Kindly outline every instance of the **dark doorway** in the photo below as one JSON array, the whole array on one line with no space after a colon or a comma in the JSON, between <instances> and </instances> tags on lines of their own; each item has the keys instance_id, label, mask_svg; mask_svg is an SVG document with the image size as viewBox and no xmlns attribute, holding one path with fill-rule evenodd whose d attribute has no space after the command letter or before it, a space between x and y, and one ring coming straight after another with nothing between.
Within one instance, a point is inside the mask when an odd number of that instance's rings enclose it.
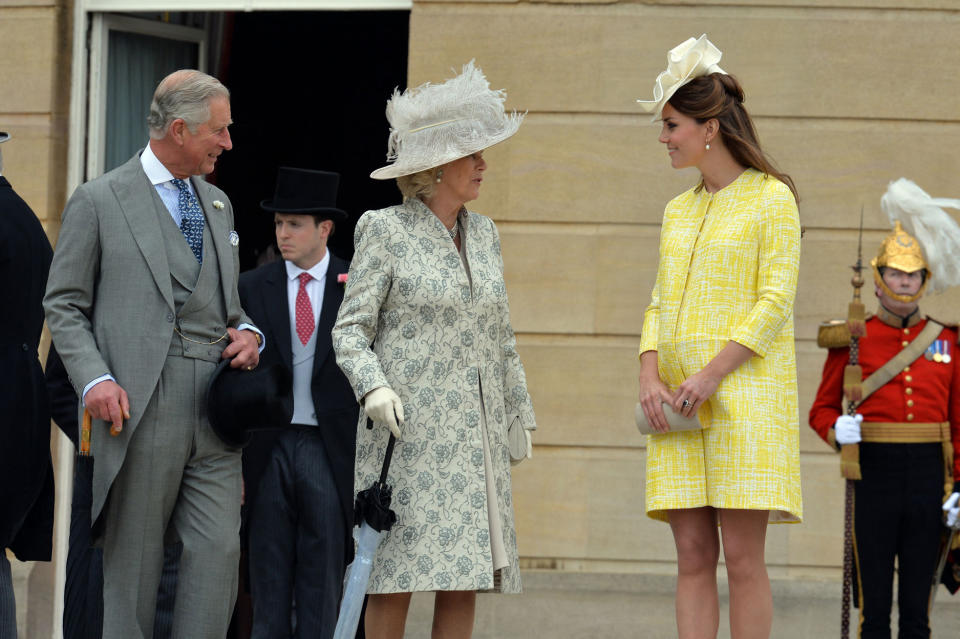
<instances>
[{"instance_id":1,"label":"dark doorway","mask_svg":"<svg viewBox=\"0 0 960 639\"><path fill-rule=\"evenodd\" d=\"M278 165L335 171L341 175L337 204L351 216L348 222L337 228L329 243L332 252L349 261L353 252L353 226L363 212L397 203L402 199L394 181L379 181L368 178L371 171L386 164L386 145L389 128L383 109L394 88L406 86L409 11L318 12L259 12L227 14L223 57L217 74L231 91L233 150L221 156L214 181L229 195L235 210L235 225L240 237L241 270L253 268L267 247L274 244L272 216L259 208L260 200L272 197Z\"/></svg>"}]
</instances>

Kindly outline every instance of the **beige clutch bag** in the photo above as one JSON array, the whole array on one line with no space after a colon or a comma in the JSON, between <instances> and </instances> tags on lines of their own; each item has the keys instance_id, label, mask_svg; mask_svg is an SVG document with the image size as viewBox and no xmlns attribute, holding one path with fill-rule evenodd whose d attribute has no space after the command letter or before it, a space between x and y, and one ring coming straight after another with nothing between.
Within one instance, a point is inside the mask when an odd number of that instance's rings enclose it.
<instances>
[{"instance_id":1,"label":"beige clutch bag","mask_svg":"<svg viewBox=\"0 0 960 639\"><path fill-rule=\"evenodd\" d=\"M692 417L685 417L677 413L665 402L662 405L664 414L671 432L702 429L702 427L695 413ZM638 429L642 434L660 434L653 430L650 425L643 410L642 405L638 402L635 408L635 418Z\"/></svg>"}]
</instances>

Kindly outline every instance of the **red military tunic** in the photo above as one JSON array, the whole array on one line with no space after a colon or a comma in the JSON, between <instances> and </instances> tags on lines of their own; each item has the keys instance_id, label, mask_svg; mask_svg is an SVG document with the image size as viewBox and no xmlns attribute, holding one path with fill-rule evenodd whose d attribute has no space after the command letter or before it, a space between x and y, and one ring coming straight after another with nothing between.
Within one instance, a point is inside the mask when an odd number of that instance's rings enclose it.
<instances>
[{"instance_id":1,"label":"red military tunic","mask_svg":"<svg viewBox=\"0 0 960 639\"><path fill-rule=\"evenodd\" d=\"M936 339L948 345L951 362L945 363L929 360L922 355L882 387L875 391L858 409L865 422L895 422L910 423L950 422L954 454L954 481L960 480L960 368L960 353L957 347L958 334L954 328L945 328ZM827 443L834 444L833 425L842 413L843 385L843 372L849 357L849 348L830 348L824 367L822 380L810 413L810 425ZM864 379L882 366L920 334L927 322L923 319L908 328L894 327L875 316L867 320L867 336L859 340L859 362L863 369Z\"/></svg>"},{"instance_id":2,"label":"red military tunic","mask_svg":"<svg viewBox=\"0 0 960 639\"><path fill-rule=\"evenodd\" d=\"M855 546L855 600L860 610L857 639L889 639L895 562L898 576L897 600L900 637L929 637L928 599L943 523L941 506L945 484L943 451L939 443L885 443L864 441L858 448L862 479L854 482L853 539ZM953 479L960 479L960 465L956 451L960 450L960 371L956 329L946 327L938 336L940 353L949 350L949 363L928 360L923 354L865 400L858 410L866 422L907 424L950 423L953 446ZM917 338L927 322L914 315L904 328L901 319L881 310L881 315L867 320L867 336L859 341L859 359L865 379ZM822 381L810 414L810 424L827 443L834 444L834 424L842 410L843 371L848 362L849 348L832 348L825 363Z\"/></svg>"}]
</instances>

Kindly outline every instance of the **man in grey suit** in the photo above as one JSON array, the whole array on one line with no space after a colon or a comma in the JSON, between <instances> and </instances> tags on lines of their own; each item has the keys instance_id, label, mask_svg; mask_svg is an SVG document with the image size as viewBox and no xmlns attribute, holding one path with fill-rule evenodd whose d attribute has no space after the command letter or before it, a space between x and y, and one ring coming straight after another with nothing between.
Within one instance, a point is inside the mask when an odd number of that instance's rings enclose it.
<instances>
[{"instance_id":1,"label":"man in grey suit","mask_svg":"<svg viewBox=\"0 0 960 639\"><path fill-rule=\"evenodd\" d=\"M44 302L48 325L73 385L94 420L91 451L95 459L91 510L94 532L104 546L104 639L151 638L165 541L183 542L171 636L182 639L224 638L237 592L241 482L240 451L218 440L207 419L205 401L207 383L220 358L232 358L231 366L252 370L258 363L262 336L242 310L237 290L239 238L233 229L233 211L227 195L197 177L211 172L220 153L231 148L229 91L214 78L194 70L180 70L164 78L156 89L148 118L150 141L146 148L122 166L78 188L65 208Z\"/></svg>"}]
</instances>

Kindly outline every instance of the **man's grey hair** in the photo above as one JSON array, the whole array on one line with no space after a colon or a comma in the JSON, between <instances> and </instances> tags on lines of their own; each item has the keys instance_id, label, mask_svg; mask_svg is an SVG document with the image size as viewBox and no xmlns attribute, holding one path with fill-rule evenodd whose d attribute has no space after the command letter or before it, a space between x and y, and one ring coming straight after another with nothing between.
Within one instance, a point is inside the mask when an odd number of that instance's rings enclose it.
<instances>
[{"instance_id":1,"label":"man's grey hair","mask_svg":"<svg viewBox=\"0 0 960 639\"><path fill-rule=\"evenodd\" d=\"M163 79L158 86L153 96L147 121L151 138L156 139L164 138L171 123L177 119L183 119L191 133L195 133L198 127L210 119L209 101L217 97L229 98L229 91L220 81L213 77L197 70L188 69L174 72Z\"/></svg>"}]
</instances>

